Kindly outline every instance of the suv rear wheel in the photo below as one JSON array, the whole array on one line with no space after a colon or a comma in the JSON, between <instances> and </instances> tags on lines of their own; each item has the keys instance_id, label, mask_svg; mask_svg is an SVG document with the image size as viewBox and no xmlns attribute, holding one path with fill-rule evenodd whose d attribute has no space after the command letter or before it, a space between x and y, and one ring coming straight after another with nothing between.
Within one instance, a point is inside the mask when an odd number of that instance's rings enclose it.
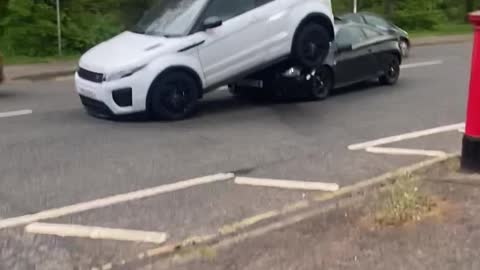
<instances>
[{"instance_id":1,"label":"suv rear wheel","mask_svg":"<svg viewBox=\"0 0 480 270\"><path fill-rule=\"evenodd\" d=\"M308 22L299 29L295 35L292 47L292 57L295 62L307 67L316 67L321 65L325 61L330 49L330 36L325 26L314 22Z\"/></svg>"}]
</instances>

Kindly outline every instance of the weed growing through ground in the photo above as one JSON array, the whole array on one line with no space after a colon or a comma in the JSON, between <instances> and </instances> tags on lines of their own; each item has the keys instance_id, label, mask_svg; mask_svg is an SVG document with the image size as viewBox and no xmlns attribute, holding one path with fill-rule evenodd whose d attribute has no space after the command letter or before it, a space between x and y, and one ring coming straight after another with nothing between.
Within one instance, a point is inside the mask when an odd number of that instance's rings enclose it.
<instances>
[{"instance_id":1,"label":"weed growing through ground","mask_svg":"<svg viewBox=\"0 0 480 270\"><path fill-rule=\"evenodd\" d=\"M378 224L386 226L395 226L404 224L408 222L421 220L423 216L430 212L435 205L435 204L431 198L419 189L419 179L410 175L406 175L395 182L389 189L384 200L382 201L375 218Z\"/></svg>"}]
</instances>

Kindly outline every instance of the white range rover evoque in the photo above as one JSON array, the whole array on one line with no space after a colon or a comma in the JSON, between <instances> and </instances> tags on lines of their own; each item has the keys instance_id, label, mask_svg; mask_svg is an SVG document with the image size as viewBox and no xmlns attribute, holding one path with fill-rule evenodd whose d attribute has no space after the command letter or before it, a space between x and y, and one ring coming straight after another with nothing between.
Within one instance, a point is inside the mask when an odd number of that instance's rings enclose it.
<instances>
[{"instance_id":1,"label":"white range rover evoque","mask_svg":"<svg viewBox=\"0 0 480 270\"><path fill-rule=\"evenodd\" d=\"M272 65L286 58L292 59L302 65L312 67L322 64L328 53L334 37L333 18L331 0L162 0L150 8L133 28L91 49L81 57L75 78L76 88L83 104L89 113L105 116L122 115L146 111L157 119L175 120L185 118L193 112L203 94L222 85L231 84L248 75Z\"/></svg>"}]
</instances>

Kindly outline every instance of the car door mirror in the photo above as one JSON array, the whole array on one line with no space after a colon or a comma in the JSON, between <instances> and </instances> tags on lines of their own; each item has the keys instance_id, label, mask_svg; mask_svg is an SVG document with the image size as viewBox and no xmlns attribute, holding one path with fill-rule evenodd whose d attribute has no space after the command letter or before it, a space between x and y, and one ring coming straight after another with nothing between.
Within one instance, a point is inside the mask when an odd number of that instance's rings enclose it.
<instances>
[{"instance_id":1,"label":"car door mirror","mask_svg":"<svg viewBox=\"0 0 480 270\"><path fill-rule=\"evenodd\" d=\"M218 18L220 17L212 16L214 17L209 17L204 20L203 25L203 30L211 29L216 28L222 25L223 23L222 19Z\"/></svg>"},{"instance_id":2,"label":"car door mirror","mask_svg":"<svg viewBox=\"0 0 480 270\"><path fill-rule=\"evenodd\" d=\"M339 44L341 45L337 45L337 48L336 52L339 53L350 51L354 50L353 49L353 48L352 44Z\"/></svg>"}]
</instances>

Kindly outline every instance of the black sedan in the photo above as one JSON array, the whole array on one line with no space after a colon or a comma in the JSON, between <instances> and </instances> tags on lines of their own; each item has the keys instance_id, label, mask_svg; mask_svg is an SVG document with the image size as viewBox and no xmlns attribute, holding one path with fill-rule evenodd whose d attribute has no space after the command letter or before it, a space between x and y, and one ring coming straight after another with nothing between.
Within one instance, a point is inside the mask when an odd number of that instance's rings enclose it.
<instances>
[{"instance_id":1,"label":"black sedan","mask_svg":"<svg viewBox=\"0 0 480 270\"><path fill-rule=\"evenodd\" d=\"M314 100L319 100L327 98L333 89L343 87L364 81L377 80L384 85L394 85L399 78L402 59L401 53L398 43L398 37L364 24L360 24L349 22L341 22L336 24L336 38L324 65L313 69L294 65L289 61L285 61L263 71L252 75L229 86L231 91L235 96L251 98L264 97L299 98L308 98Z\"/></svg>"},{"instance_id":2,"label":"black sedan","mask_svg":"<svg viewBox=\"0 0 480 270\"><path fill-rule=\"evenodd\" d=\"M411 45L408 32L402 29L396 25L380 16L372 13L366 12L361 12L357 13L351 13L340 16L339 19L346 21L350 21L358 23L365 24L375 27L379 29L390 33L399 37L399 43L403 58L404 57L408 57L410 50Z\"/></svg>"}]
</instances>

